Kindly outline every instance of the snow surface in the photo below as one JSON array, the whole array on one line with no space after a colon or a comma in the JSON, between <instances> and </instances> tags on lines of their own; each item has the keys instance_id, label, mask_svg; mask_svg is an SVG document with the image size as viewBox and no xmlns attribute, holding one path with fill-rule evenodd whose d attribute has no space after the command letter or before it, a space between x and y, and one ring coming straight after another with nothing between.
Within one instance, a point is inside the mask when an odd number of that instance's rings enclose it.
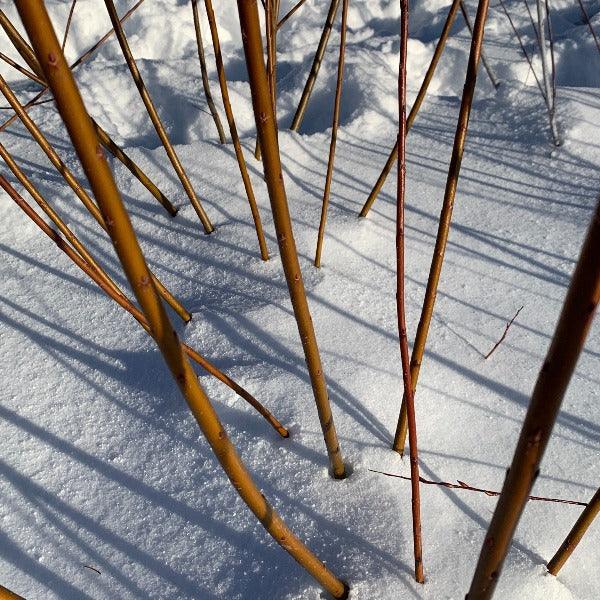
<instances>
[{"instance_id":1,"label":"snow surface","mask_svg":"<svg viewBox=\"0 0 600 600\"><path fill-rule=\"evenodd\" d=\"M285 179L302 265L343 452L354 473L341 483L328 478L326 456L277 249L261 164L251 158L255 131L234 1L215 2L232 99L273 259L262 263L231 144L221 146L202 93L189 1L147 0L126 25L134 54L182 160L218 231L206 237L158 142L113 39L76 73L91 114L121 143L181 209L174 220L115 162L116 177L151 267L195 314L188 326L173 318L180 335L262 400L292 431L290 440L280 440L258 415L221 383L201 373L201 380L258 484L294 530L338 574L351 584L351 599L464 598L496 499L482 494L424 485L422 491L425 586L412 582L410 483L369 472L373 469L407 475L410 465L389 449L400 405L401 383L395 309L394 209L395 177L390 178L367 220L355 218L394 141L397 115L398 2L385 0L352 0L350 9L346 75L329 219L321 271L312 266L328 150L338 37L335 31L301 132L286 130L302 89L327 7L325 0L310 0L280 31L278 53L280 137ZM319 599L323 592L259 526L226 479L172 381L153 342L130 317L95 288L3 194L0 204L0 368L0 582L29 599L73 598ZM600 58L575 0L550 0L556 43L558 120L564 145L553 150L541 98L500 6L492 2L484 47L501 85L496 92L481 70L441 285L416 398L422 476L499 490L516 442L531 390L547 349L600 185ZM433 247L468 52L469 35L459 14L430 92L408 140L407 289L409 340L414 336ZM575 506L531 501L526 508L497 589L496 598L515 600L593 600L600 597L600 522L596 522L556 579L543 568L582 510ZM587 501L600 482L599 440L600 322L596 320L568 391L533 493ZM124 282L112 248L20 125L2 134L2 142L109 271ZM408 77L412 101L431 57L449 5L445 0L422 0L412 6ZM78 0L66 54L74 60L111 26L101 0ZM75 155L52 103L31 111L68 165L80 173ZM522 1L507 3L531 55L536 39ZM2 71L25 101L38 89L3 65ZM47 0L58 31L62 34L71 2ZM517 309L524 306L504 342L488 361L483 359ZM600 1L584 1L596 30L600 32ZM212 51L206 47L214 96L220 101ZM0 36L0 50L15 57L6 38ZM13 3L2 0L2 8L17 20Z\"/></svg>"}]
</instances>

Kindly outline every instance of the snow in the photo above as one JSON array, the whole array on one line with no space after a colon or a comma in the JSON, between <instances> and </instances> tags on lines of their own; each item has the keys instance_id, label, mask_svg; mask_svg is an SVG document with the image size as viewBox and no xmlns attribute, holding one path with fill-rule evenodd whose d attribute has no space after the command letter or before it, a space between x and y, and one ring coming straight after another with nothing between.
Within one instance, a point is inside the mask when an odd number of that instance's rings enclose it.
<instances>
[{"instance_id":1,"label":"snow","mask_svg":"<svg viewBox=\"0 0 600 600\"><path fill-rule=\"evenodd\" d=\"M338 38L335 30L303 125L297 134L287 130L306 77L328 5L322 0L309 2L280 30L278 54L280 145L295 234L342 449L353 475L341 482L328 477L325 450L279 257L261 165L252 158L254 127L235 2L215 3L232 102L273 259L262 263L232 145L221 146L202 92L189 1L147 0L125 26L134 55L182 161L218 231L207 237L167 160L113 39L75 73L90 111L179 207L174 219L115 161L116 179L151 267L195 315L186 327L171 313L179 335L253 393L291 430L291 439L281 440L252 409L214 378L199 372L202 383L258 485L296 533L351 587L351 600L404 598L463 599L496 501L483 494L422 485L425 586L413 583L410 484L369 470L409 475L409 464L389 449L402 397L395 308L395 175L390 177L367 219L356 217L393 144L397 119L398 2L354 0L351 4L342 113L322 269L312 267L328 151ZM28 598L170 598L319 599L324 592L262 529L229 484L168 373L156 346L135 322L85 278L3 194L0 204L0 376L0 583ZM501 84L497 92L480 70L445 265L416 398L422 477L499 490L512 455L531 391L548 346L599 188L600 145L600 56L575 2L551 1L556 46L558 123L565 144L553 151L542 99L500 6L491 6L484 48ZM468 32L459 13L431 89L408 139L407 294L409 341L414 337L433 247L468 54ZM556 579L543 569L579 515L581 507L530 501L518 528L495 597L510 600L592 600L600 597L599 522L595 523ZM575 371L533 494L587 501L600 482L599 440L600 326L597 318ZM125 285L112 247L19 124L0 136L25 171L114 277ZM415 98L450 3L428 0L413 6L409 47L409 101ZM72 61L111 27L102 1L78 0L67 50ZM57 112L48 103L31 112L69 167L82 174ZM512 0L507 5L531 55L538 48L524 5ZM2 72L25 101L38 89L2 64ZM221 104L207 24L201 11L213 96ZM70 3L47 0L58 31L63 32ZM483 359L520 306L524 306L499 349L487 360ZM600 2L585 2L596 31L600 31ZM17 58L4 35L0 51ZM18 23L12 2L1 6ZM466 2L472 17L477 3ZM116 3L121 14L130 4Z\"/></svg>"}]
</instances>

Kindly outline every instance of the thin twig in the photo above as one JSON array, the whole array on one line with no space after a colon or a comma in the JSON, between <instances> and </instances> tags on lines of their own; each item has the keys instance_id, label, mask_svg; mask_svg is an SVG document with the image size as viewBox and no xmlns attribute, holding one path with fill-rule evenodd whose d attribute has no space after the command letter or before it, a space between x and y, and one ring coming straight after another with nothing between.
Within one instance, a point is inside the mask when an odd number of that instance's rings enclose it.
<instances>
[{"instance_id":1,"label":"thin twig","mask_svg":"<svg viewBox=\"0 0 600 600\"><path fill-rule=\"evenodd\" d=\"M63 40L60 48L64 51L66 44L70 28L73 15L77 0L73 0L69 13L65 29Z\"/></svg>"},{"instance_id":2,"label":"thin twig","mask_svg":"<svg viewBox=\"0 0 600 600\"><path fill-rule=\"evenodd\" d=\"M95 572L100 575L102 573L99 570L94 567L87 565L84 564L83 567L91 570Z\"/></svg>"},{"instance_id":3,"label":"thin twig","mask_svg":"<svg viewBox=\"0 0 600 600\"><path fill-rule=\"evenodd\" d=\"M584 18L592 35L594 39L599 53L600 53L600 42L596 34L592 25L588 14L583 4L582 0L578 0L579 5L584 16Z\"/></svg>"},{"instance_id":4,"label":"thin twig","mask_svg":"<svg viewBox=\"0 0 600 600\"><path fill-rule=\"evenodd\" d=\"M504 332L501 337L492 348L484 357L486 361L492 354L500 345L506 337L509 329L521 311L525 306L521 306L512 318L506 325Z\"/></svg>"},{"instance_id":5,"label":"thin twig","mask_svg":"<svg viewBox=\"0 0 600 600\"><path fill-rule=\"evenodd\" d=\"M300 8L305 4L306 0L299 0L295 6L277 23L277 29L278 29L284 25L291 17Z\"/></svg>"},{"instance_id":6,"label":"thin twig","mask_svg":"<svg viewBox=\"0 0 600 600\"><path fill-rule=\"evenodd\" d=\"M422 477L419 477L419 481L424 484L435 485L455 489L459 489L478 492L486 494L488 496L499 496L500 492L471 486L462 481L457 480L457 484L443 481L434 481L428 480ZM531 501L540 501L574 505L583 506L587 506L587 503L573 500L545 497L533 496L528 496L527 499ZM387 476L410 481L410 477L400 475L376 470L372 469L368 469L369 471Z\"/></svg>"}]
</instances>

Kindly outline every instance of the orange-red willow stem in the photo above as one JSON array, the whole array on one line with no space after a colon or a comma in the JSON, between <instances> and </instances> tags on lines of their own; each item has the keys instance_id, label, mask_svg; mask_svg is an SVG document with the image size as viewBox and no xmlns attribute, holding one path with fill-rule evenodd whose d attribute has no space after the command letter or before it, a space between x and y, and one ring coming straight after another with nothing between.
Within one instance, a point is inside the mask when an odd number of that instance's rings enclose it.
<instances>
[{"instance_id":1,"label":"orange-red willow stem","mask_svg":"<svg viewBox=\"0 0 600 600\"><path fill-rule=\"evenodd\" d=\"M406 140L407 130L406 107L406 81L409 11L408 0L400 0L401 13L400 30L400 60L398 86L399 111L398 156L396 238L397 284L396 300L404 392L407 404L411 482L411 500L413 528L414 573L417 583L424 583L424 573L422 555L422 546L420 506L419 472L416 419L409 361L409 352L406 325L405 296L405 242L404 211L406 191Z\"/></svg>"}]
</instances>

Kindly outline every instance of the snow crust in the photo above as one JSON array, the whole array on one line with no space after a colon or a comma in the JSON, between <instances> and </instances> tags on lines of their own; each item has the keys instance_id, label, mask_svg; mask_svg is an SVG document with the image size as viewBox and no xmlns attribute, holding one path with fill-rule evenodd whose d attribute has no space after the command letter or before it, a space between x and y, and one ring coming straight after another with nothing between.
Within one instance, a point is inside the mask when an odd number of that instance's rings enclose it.
<instances>
[{"instance_id":1,"label":"snow crust","mask_svg":"<svg viewBox=\"0 0 600 600\"><path fill-rule=\"evenodd\" d=\"M189 1L147 0L125 26L133 52L175 146L218 231L206 237L157 139L114 39L75 73L89 110L181 209L173 220L116 161L114 172L150 266L195 315L189 326L173 319L181 336L253 393L292 431L290 440L279 440L258 415L223 385L201 372L200 379L257 483L293 529L351 588L351 600L406 598L463 599L496 499L482 494L423 485L422 498L425 586L412 581L410 483L373 473L370 469L409 475L409 464L390 450L402 389L395 309L395 177L391 175L367 220L356 217L395 140L399 3L386 0L351 1L342 112L323 265L318 272L312 265L328 149L338 43L335 30L300 134L287 130L307 75L328 3L311 0L280 30L278 53L280 141L289 204L343 453L354 473L342 483L328 478L325 451L279 258L261 165L253 159L254 125L235 1L215 2L232 102L273 259L262 263L232 146L220 146L202 91ZM0 204L0 498L0 582L27 598L316 599L325 597L319 587L267 536L228 483L172 381L156 347L136 323L89 282L3 194ZM550 1L556 45L558 119L564 145L552 148L542 99L501 8L492 2L484 48L501 85L497 91L480 70L445 265L416 398L422 477L500 490L533 386L548 345L598 192L600 157L600 57L575 1ZM469 34L459 13L428 97L408 139L407 294L409 341L414 337L434 242L468 53ZM531 501L518 528L495 597L508 600L594 600L600 597L600 523L596 522L556 579L543 568L578 517L581 507ZM587 501L600 483L600 323L596 320L568 391L533 493ZM29 176L119 282L125 283L113 249L20 125L14 125L1 138ZM412 5L408 65L409 101L416 96L450 3L425 0ZM111 27L101 0L78 0L66 52L73 61ZM82 172L52 103L31 112L71 169ZM536 38L522 1L506 2L531 56ZM1 71L25 101L38 89L2 63ZM47 0L57 30L61 36L71 2ZM220 100L206 17L201 13L213 95ZM490 360L483 359L520 305L525 307ZM584 2L596 31L600 31L600 2ZM0 36L0 51L17 58L6 37ZM14 4L3 0L2 9L18 23ZM118 1L121 14L130 4Z\"/></svg>"}]
</instances>

